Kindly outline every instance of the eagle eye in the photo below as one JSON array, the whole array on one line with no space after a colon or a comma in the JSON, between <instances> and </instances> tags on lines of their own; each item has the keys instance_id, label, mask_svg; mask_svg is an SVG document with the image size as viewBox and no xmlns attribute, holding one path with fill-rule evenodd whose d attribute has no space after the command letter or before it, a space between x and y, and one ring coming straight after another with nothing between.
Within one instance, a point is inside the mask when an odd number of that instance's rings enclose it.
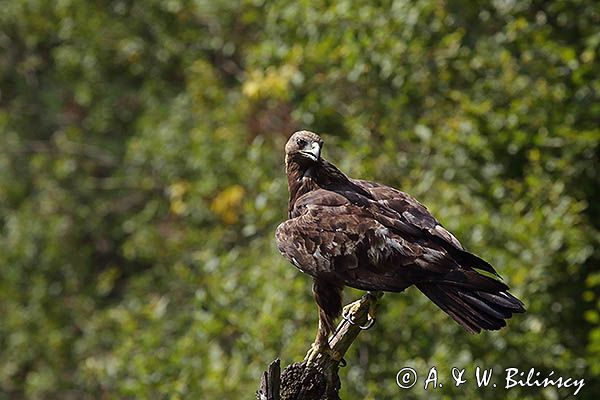
<instances>
[{"instance_id":1,"label":"eagle eye","mask_svg":"<svg viewBox=\"0 0 600 400\"><path fill-rule=\"evenodd\" d=\"M298 146L302 148L306 146L307 142L303 139L297 139L296 142Z\"/></svg>"}]
</instances>

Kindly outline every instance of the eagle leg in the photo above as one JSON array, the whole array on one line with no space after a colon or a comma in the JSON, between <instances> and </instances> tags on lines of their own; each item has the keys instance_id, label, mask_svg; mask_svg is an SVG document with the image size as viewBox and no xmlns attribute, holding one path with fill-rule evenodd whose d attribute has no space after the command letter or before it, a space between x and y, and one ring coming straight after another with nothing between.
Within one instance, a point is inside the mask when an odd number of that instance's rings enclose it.
<instances>
[{"instance_id":1,"label":"eagle leg","mask_svg":"<svg viewBox=\"0 0 600 400\"><path fill-rule=\"evenodd\" d=\"M318 307L319 315L319 321L317 333L315 340L305 358L308 364L314 361L320 353L339 361L341 356L334 354L329 345L329 336L335 329L335 319L340 315L342 308L342 285L323 279L313 278L313 293Z\"/></svg>"},{"instance_id":2,"label":"eagle leg","mask_svg":"<svg viewBox=\"0 0 600 400\"><path fill-rule=\"evenodd\" d=\"M320 314L319 325L316 336L315 341L311 346L305 357L306 364L310 365L316 360L318 356L322 354L327 356L337 361L341 360L340 356L330 348L328 341L329 334L331 333L327 326L326 322L322 319Z\"/></svg>"}]
</instances>

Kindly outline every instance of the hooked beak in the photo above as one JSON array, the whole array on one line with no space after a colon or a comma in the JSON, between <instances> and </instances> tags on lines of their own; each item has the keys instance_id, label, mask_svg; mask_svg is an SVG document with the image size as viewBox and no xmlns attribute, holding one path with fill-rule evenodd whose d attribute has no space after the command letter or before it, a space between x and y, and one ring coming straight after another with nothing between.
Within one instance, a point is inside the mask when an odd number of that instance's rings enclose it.
<instances>
[{"instance_id":1,"label":"hooked beak","mask_svg":"<svg viewBox=\"0 0 600 400\"><path fill-rule=\"evenodd\" d=\"M305 149L300 152L300 153L314 161L316 161L320 158L320 154L321 148L318 142L313 142L310 149Z\"/></svg>"}]
</instances>

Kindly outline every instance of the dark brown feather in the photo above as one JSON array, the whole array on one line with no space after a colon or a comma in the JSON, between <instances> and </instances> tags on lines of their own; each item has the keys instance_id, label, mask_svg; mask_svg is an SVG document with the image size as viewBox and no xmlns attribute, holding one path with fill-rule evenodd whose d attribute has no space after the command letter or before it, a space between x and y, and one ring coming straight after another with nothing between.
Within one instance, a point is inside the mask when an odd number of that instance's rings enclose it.
<instances>
[{"instance_id":1,"label":"dark brown feather","mask_svg":"<svg viewBox=\"0 0 600 400\"><path fill-rule=\"evenodd\" d=\"M497 276L495 269L484 260L466 251L459 241L436 220L423 205L406 193L374 182L350 179L331 163L308 152L320 153L320 148L311 143L323 143L315 134L304 131L293 135L286 147L286 168L290 198L288 209L289 218L276 229L277 248L296 267L313 277L315 298L322 314L321 320L330 330L341 309L341 285L367 290L399 292L414 284L436 304L470 332L478 332L482 329L499 329L514 312L524 312L523 304L507 292L508 286L498 279L476 272L481 269Z\"/></svg>"}]
</instances>

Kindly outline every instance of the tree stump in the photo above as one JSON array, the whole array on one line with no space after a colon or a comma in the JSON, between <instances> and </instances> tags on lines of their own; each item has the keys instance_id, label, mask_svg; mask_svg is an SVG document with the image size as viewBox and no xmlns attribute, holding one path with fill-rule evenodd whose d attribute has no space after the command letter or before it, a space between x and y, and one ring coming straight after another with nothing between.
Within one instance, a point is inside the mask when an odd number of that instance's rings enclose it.
<instances>
[{"instance_id":1,"label":"tree stump","mask_svg":"<svg viewBox=\"0 0 600 400\"><path fill-rule=\"evenodd\" d=\"M324 354L318 355L314 362L307 366L305 361L294 363L288 366L280 374L280 363L279 359L274 360L262 376L260 386L256 396L257 400L340 400L339 395L341 384L338 373L340 366L340 360L344 366L343 357L361 331L361 326L366 324L369 309L374 308L381 297L381 292L367 293L354 303L348 315L354 324L345 319L341 320L329 341L332 352L336 355L336 359Z\"/></svg>"}]
</instances>

